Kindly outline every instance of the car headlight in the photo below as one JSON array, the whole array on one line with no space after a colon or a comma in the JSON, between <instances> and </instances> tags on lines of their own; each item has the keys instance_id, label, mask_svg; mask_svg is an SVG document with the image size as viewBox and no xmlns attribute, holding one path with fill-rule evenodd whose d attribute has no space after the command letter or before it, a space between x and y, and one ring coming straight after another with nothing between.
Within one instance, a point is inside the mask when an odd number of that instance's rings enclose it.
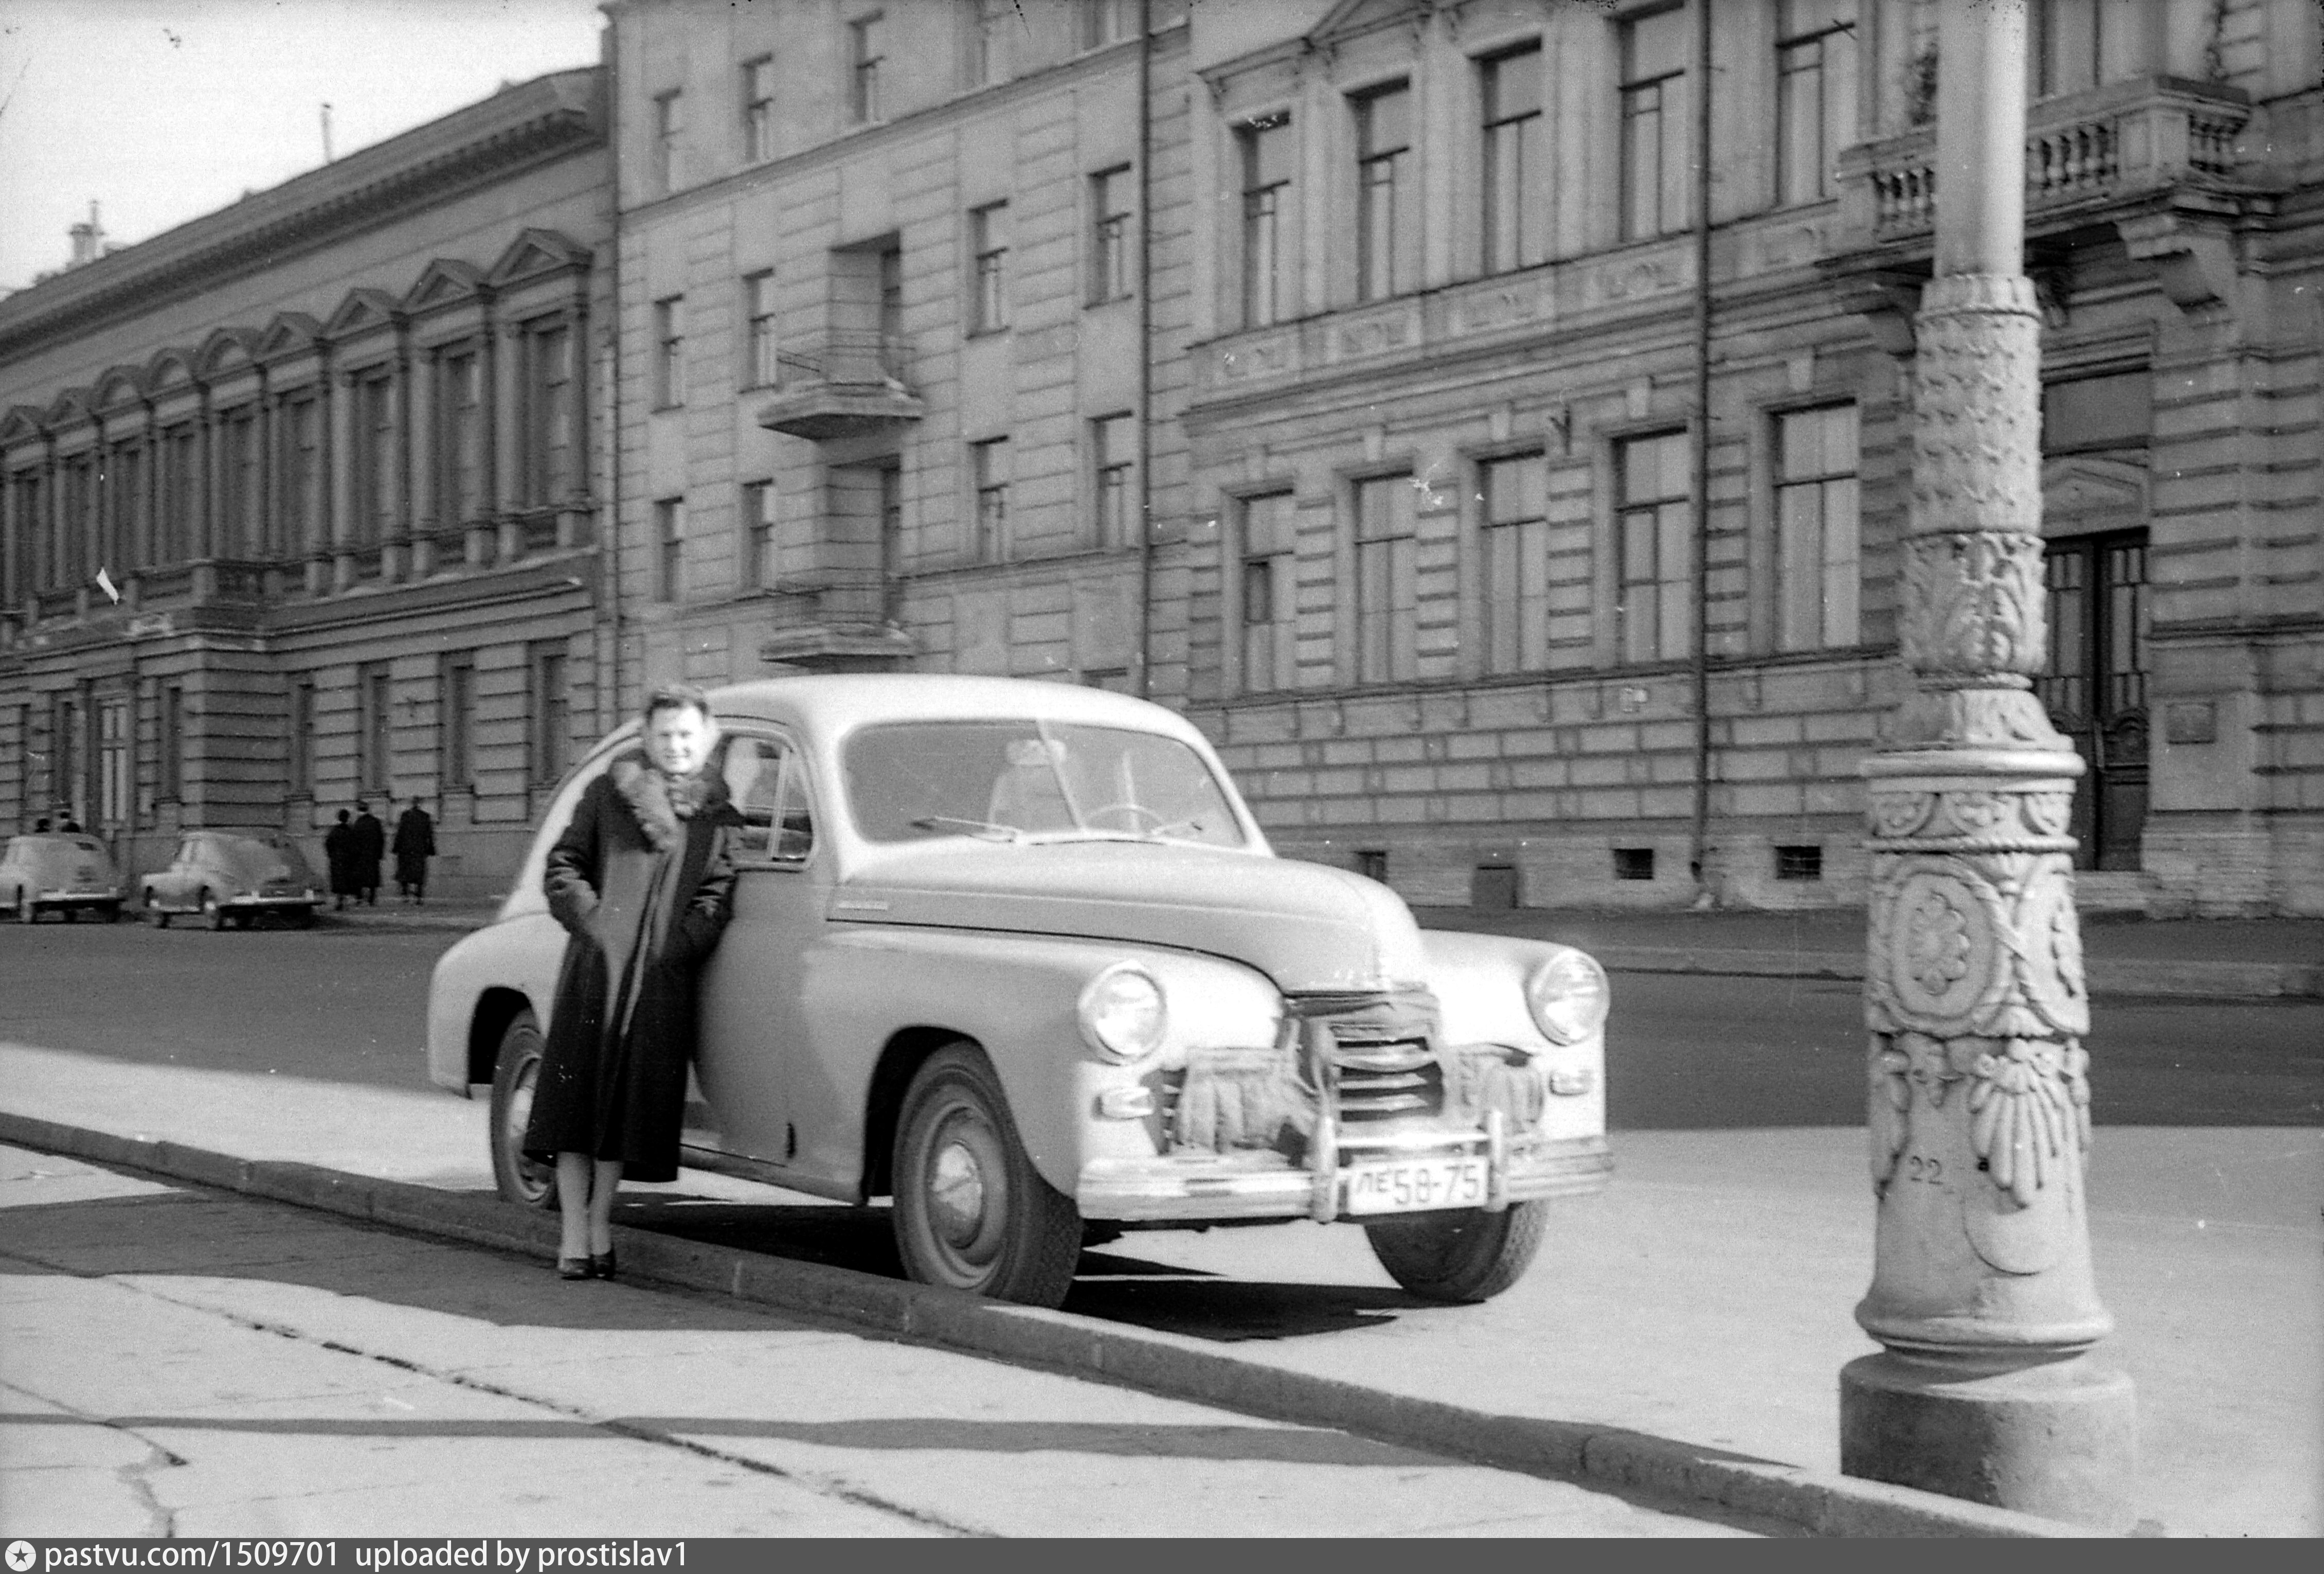
<instances>
[{"instance_id":1,"label":"car headlight","mask_svg":"<svg viewBox=\"0 0 2324 1574\"><path fill-rule=\"evenodd\" d=\"M1597 1031L1607 1018L1610 993L1605 974L1592 958L1579 950L1566 950L1535 969L1526 981L1526 995L1533 1018L1546 1037L1560 1044L1570 1044Z\"/></svg>"},{"instance_id":2,"label":"car headlight","mask_svg":"<svg viewBox=\"0 0 2324 1574\"><path fill-rule=\"evenodd\" d=\"M1163 987L1147 969L1134 962L1120 962L1102 970L1083 989L1076 1010L1082 1032L1091 1047L1108 1059L1128 1063L1150 1053L1161 1045L1167 1024L1167 1009Z\"/></svg>"}]
</instances>

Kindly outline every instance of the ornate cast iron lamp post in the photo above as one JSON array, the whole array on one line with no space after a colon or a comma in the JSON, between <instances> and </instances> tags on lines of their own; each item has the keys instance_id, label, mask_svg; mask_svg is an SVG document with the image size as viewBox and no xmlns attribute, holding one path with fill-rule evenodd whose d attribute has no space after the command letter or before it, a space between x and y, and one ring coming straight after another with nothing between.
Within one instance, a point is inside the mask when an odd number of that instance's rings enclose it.
<instances>
[{"instance_id":1,"label":"ornate cast iron lamp post","mask_svg":"<svg viewBox=\"0 0 2324 1574\"><path fill-rule=\"evenodd\" d=\"M1843 1471L2116 1530L2129 1525L2135 1417L2130 1381L2085 1354L2112 1329L2093 1285L2083 1190L2090 1126L2082 1039L2089 1024L2067 828L2080 760L2031 690L2046 644L2039 486L2039 326L2034 288L2023 272L2025 14L2022 0L1945 0L1941 14L1935 264L1917 315L1912 497L1903 551L1902 650L1915 685L1867 763L1871 863L1867 977L1872 1172L1878 1203L1874 1282L1855 1315L1885 1352L1852 1362L1840 1375Z\"/></svg>"}]
</instances>

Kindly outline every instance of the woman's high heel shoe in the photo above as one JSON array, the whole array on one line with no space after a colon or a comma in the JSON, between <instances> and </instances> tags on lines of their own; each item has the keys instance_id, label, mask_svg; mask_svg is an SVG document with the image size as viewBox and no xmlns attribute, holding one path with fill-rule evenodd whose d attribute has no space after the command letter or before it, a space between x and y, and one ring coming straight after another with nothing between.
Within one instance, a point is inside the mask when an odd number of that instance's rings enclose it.
<instances>
[{"instance_id":1,"label":"woman's high heel shoe","mask_svg":"<svg viewBox=\"0 0 2324 1574\"><path fill-rule=\"evenodd\" d=\"M561 1279L567 1281L579 1281L593 1278L595 1259L587 1256L560 1256L558 1260L558 1269Z\"/></svg>"},{"instance_id":2,"label":"woman's high heel shoe","mask_svg":"<svg viewBox=\"0 0 2324 1574\"><path fill-rule=\"evenodd\" d=\"M600 1280L612 1281L616 1277L616 1263L614 1250L611 1246L603 1254L592 1254L587 1260L587 1273L589 1277Z\"/></svg>"}]
</instances>

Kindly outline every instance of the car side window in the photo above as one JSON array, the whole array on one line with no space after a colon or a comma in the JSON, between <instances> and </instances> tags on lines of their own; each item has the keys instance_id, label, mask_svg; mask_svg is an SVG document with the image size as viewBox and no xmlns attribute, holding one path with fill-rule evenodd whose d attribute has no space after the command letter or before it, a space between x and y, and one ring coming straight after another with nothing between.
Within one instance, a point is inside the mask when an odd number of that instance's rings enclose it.
<instances>
[{"instance_id":1,"label":"car side window","mask_svg":"<svg viewBox=\"0 0 2324 1574\"><path fill-rule=\"evenodd\" d=\"M730 793L745 823L740 848L745 858L788 864L805 860L813 850L813 822L799 752L785 739L767 734L738 732L729 734L723 764Z\"/></svg>"}]
</instances>

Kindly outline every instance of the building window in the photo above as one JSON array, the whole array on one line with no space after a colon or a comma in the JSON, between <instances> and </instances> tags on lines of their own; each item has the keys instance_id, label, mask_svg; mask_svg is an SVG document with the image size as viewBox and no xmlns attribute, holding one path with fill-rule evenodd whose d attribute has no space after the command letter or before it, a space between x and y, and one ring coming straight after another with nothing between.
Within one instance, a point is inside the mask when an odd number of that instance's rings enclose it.
<instances>
[{"instance_id":1,"label":"building window","mask_svg":"<svg viewBox=\"0 0 2324 1574\"><path fill-rule=\"evenodd\" d=\"M652 396L655 408L668 408L683 403L685 397L685 360L683 297L670 297L654 304L655 340Z\"/></svg>"},{"instance_id":2,"label":"building window","mask_svg":"<svg viewBox=\"0 0 2324 1574\"><path fill-rule=\"evenodd\" d=\"M393 533L394 472L396 454L393 388L392 376L383 375L363 378L355 385L356 498L355 541L358 546L375 546Z\"/></svg>"},{"instance_id":3,"label":"building window","mask_svg":"<svg viewBox=\"0 0 2324 1574\"><path fill-rule=\"evenodd\" d=\"M476 691L474 656L465 653L446 657L440 671L438 698L441 791L473 791L475 776L474 747Z\"/></svg>"},{"instance_id":4,"label":"building window","mask_svg":"<svg viewBox=\"0 0 2324 1574\"><path fill-rule=\"evenodd\" d=\"M974 286L972 300L971 333L994 332L1008 326L1007 263L1010 239L1009 208L1005 201L973 209L970 215Z\"/></svg>"},{"instance_id":5,"label":"building window","mask_svg":"<svg viewBox=\"0 0 2324 1574\"><path fill-rule=\"evenodd\" d=\"M1785 651L1851 646L1858 641L1860 596L1857 409L1852 403L1780 414L1776 419L1776 504L1779 614L1778 647Z\"/></svg>"},{"instance_id":6,"label":"building window","mask_svg":"<svg viewBox=\"0 0 2324 1574\"><path fill-rule=\"evenodd\" d=\"M255 408L245 404L224 414L219 424L220 500L223 517L217 548L219 557L245 559L258 555L263 534L259 513L263 504L260 449Z\"/></svg>"},{"instance_id":7,"label":"building window","mask_svg":"<svg viewBox=\"0 0 2324 1574\"><path fill-rule=\"evenodd\" d=\"M100 699L97 708L97 737L98 764L97 819L102 826L112 827L125 825L130 819L134 788L130 703L124 696Z\"/></svg>"},{"instance_id":8,"label":"building window","mask_svg":"<svg viewBox=\"0 0 2324 1574\"><path fill-rule=\"evenodd\" d=\"M566 769L569 727L566 643L562 641L535 644L528 652L529 781L534 786L546 788L557 783Z\"/></svg>"},{"instance_id":9,"label":"building window","mask_svg":"<svg viewBox=\"0 0 2324 1574\"><path fill-rule=\"evenodd\" d=\"M439 455L439 514L445 525L457 527L483 514L482 473L483 411L481 398L481 356L472 348L443 356L438 365Z\"/></svg>"},{"instance_id":10,"label":"building window","mask_svg":"<svg viewBox=\"0 0 2324 1574\"><path fill-rule=\"evenodd\" d=\"M61 510L55 523L56 541L51 560L57 566L52 588L70 590L87 578L90 568L84 560L87 553L90 504L94 494L95 468L88 456L77 456L63 465L64 484Z\"/></svg>"},{"instance_id":11,"label":"building window","mask_svg":"<svg viewBox=\"0 0 2324 1574\"><path fill-rule=\"evenodd\" d=\"M290 402L283 409L286 473L283 479L281 520L284 551L301 554L320 548L323 509L322 421L320 402L312 396Z\"/></svg>"},{"instance_id":12,"label":"building window","mask_svg":"<svg viewBox=\"0 0 2324 1574\"><path fill-rule=\"evenodd\" d=\"M1094 50L1132 36L1136 31L1139 0L1080 0L1081 18L1081 49Z\"/></svg>"},{"instance_id":13,"label":"building window","mask_svg":"<svg viewBox=\"0 0 2324 1574\"><path fill-rule=\"evenodd\" d=\"M851 71L850 90L851 119L857 125L879 121L882 115L880 75L884 55L884 18L878 13L854 20L850 25Z\"/></svg>"},{"instance_id":14,"label":"building window","mask_svg":"<svg viewBox=\"0 0 2324 1574\"><path fill-rule=\"evenodd\" d=\"M744 387L755 388L773 387L779 380L777 352L774 274L767 270L746 275L742 282L744 324Z\"/></svg>"},{"instance_id":15,"label":"building window","mask_svg":"<svg viewBox=\"0 0 2324 1574\"><path fill-rule=\"evenodd\" d=\"M1833 163L1840 146L1853 140L1855 121L1855 0L1781 0L1777 50L1777 183L1779 206L1818 201L1833 194Z\"/></svg>"},{"instance_id":16,"label":"building window","mask_svg":"<svg viewBox=\"0 0 2324 1574\"><path fill-rule=\"evenodd\" d=\"M1098 419L1091 422L1098 545L1114 547L1138 544L1139 507L1133 486L1137 450L1137 431L1133 415L1119 414Z\"/></svg>"},{"instance_id":17,"label":"building window","mask_svg":"<svg viewBox=\"0 0 2324 1574\"><path fill-rule=\"evenodd\" d=\"M1247 328L1265 326L1282 319L1291 310L1286 241L1294 153L1289 116L1284 115L1241 127L1238 133L1241 158L1242 199L1241 273L1243 325Z\"/></svg>"},{"instance_id":18,"label":"building window","mask_svg":"<svg viewBox=\"0 0 2324 1574\"><path fill-rule=\"evenodd\" d=\"M2115 33L2127 22L2133 34L2146 23L2117 0L2033 0L2028 17L2033 86L2035 96L2045 97L2089 89L2124 74L2108 67L2108 57L2120 44Z\"/></svg>"},{"instance_id":19,"label":"building window","mask_svg":"<svg viewBox=\"0 0 2324 1574\"><path fill-rule=\"evenodd\" d=\"M741 489L741 515L744 536L743 586L749 589L773 588L776 568L774 552L775 493L771 480L745 483Z\"/></svg>"},{"instance_id":20,"label":"building window","mask_svg":"<svg viewBox=\"0 0 2324 1574\"><path fill-rule=\"evenodd\" d=\"M1778 845L1774 849L1775 859L1775 877L1779 881L1820 881L1821 877L1821 848L1820 845Z\"/></svg>"},{"instance_id":21,"label":"building window","mask_svg":"<svg viewBox=\"0 0 2324 1574\"><path fill-rule=\"evenodd\" d=\"M310 678L301 678L292 683L289 718L290 730L286 741L290 795L312 799L315 792L315 744L317 728L316 682Z\"/></svg>"},{"instance_id":22,"label":"building window","mask_svg":"<svg viewBox=\"0 0 2324 1574\"><path fill-rule=\"evenodd\" d=\"M1365 878L1386 884L1388 878L1388 855L1385 849L1362 849L1355 853L1355 872Z\"/></svg>"},{"instance_id":23,"label":"building window","mask_svg":"<svg viewBox=\"0 0 2324 1574\"><path fill-rule=\"evenodd\" d=\"M1010 28L1017 20L1017 0L977 0L970 22L968 86L982 87L1006 80L1010 75Z\"/></svg>"},{"instance_id":24,"label":"building window","mask_svg":"<svg viewBox=\"0 0 2324 1574\"><path fill-rule=\"evenodd\" d=\"M43 479L37 470L18 473L13 479L13 519L15 523L22 562L11 570L20 578L11 588L10 606L22 597L25 589L44 588L39 545L42 535L38 527L44 501Z\"/></svg>"},{"instance_id":25,"label":"building window","mask_svg":"<svg viewBox=\"0 0 2324 1574\"><path fill-rule=\"evenodd\" d=\"M1655 850L1651 847L1617 847L1612 849L1613 876L1617 881L1652 881L1655 876Z\"/></svg>"},{"instance_id":26,"label":"building window","mask_svg":"<svg viewBox=\"0 0 2324 1574\"><path fill-rule=\"evenodd\" d=\"M684 503L681 498L668 498L655 502L656 540L654 600L671 604L678 600L682 592Z\"/></svg>"},{"instance_id":27,"label":"building window","mask_svg":"<svg viewBox=\"0 0 2324 1574\"><path fill-rule=\"evenodd\" d=\"M161 539L157 561L167 563L183 562L197 554L198 522L198 431L189 421L170 429L163 436L161 484L162 514L158 532Z\"/></svg>"},{"instance_id":28,"label":"building window","mask_svg":"<svg viewBox=\"0 0 2324 1574\"><path fill-rule=\"evenodd\" d=\"M1287 492L1247 498L1241 504L1240 606L1241 614L1242 688L1250 692L1281 691L1297 685L1296 515L1294 495Z\"/></svg>"},{"instance_id":29,"label":"building window","mask_svg":"<svg viewBox=\"0 0 2324 1574\"><path fill-rule=\"evenodd\" d=\"M385 663L365 663L357 669L357 791L368 794L385 794L392 785L391 746L392 707L391 674Z\"/></svg>"},{"instance_id":30,"label":"building window","mask_svg":"<svg viewBox=\"0 0 2324 1574\"><path fill-rule=\"evenodd\" d=\"M139 442L115 445L108 463L111 508L109 560L116 569L145 563L145 449ZM0 597L0 605L6 605L5 597Z\"/></svg>"},{"instance_id":31,"label":"building window","mask_svg":"<svg viewBox=\"0 0 2324 1574\"><path fill-rule=\"evenodd\" d=\"M1620 236L1627 240L1650 237L1686 227L1689 171L1686 60L1688 40L1685 11L1674 8L1622 23L1620 38Z\"/></svg>"},{"instance_id":32,"label":"building window","mask_svg":"<svg viewBox=\"0 0 2324 1574\"><path fill-rule=\"evenodd\" d=\"M1376 300L1396 293L1399 284L1397 257L1400 237L1409 220L1399 209L1409 201L1410 91L1401 83L1355 99L1358 163L1357 299Z\"/></svg>"},{"instance_id":33,"label":"building window","mask_svg":"<svg viewBox=\"0 0 2324 1574\"><path fill-rule=\"evenodd\" d=\"M1692 539L1688 439L1683 431L1629 440L1618 446L1617 560L1619 569L1617 612L1620 660L1644 662L1683 658L1692 649L1692 621L1689 616Z\"/></svg>"},{"instance_id":34,"label":"building window","mask_svg":"<svg viewBox=\"0 0 2324 1574\"><path fill-rule=\"evenodd\" d=\"M186 748L189 720L184 689L175 684L165 686L161 692L157 727L159 792L161 801L183 802L187 780Z\"/></svg>"},{"instance_id":35,"label":"building window","mask_svg":"<svg viewBox=\"0 0 2324 1574\"><path fill-rule=\"evenodd\" d=\"M763 162L774 158L774 69L771 58L763 56L742 63L740 69L742 115L745 159L752 163Z\"/></svg>"},{"instance_id":36,"label":"building window","mask_svg":"<svg viewBox=\"0 0 2324 1574\"><path fill-rule=\"evenodd\" d=\"M1124 167L1096 174L1091 181L1091 201L1093 218L1091 301L1100 302L1128 298L1132 292L1131 226L1135 192L1130 169Z\"/></svg>"},{"instance_id":37,"label":"building window","mask_svg":"<svg viewBox=\"0 0 2324 1574\"><path fill-rule=\"evenodd\" d=\"M652 148L653 181L657 192L666 194L677 189L679 173L679 144L684 131L683 99L681 92L673 89L654 97L654 141Z\"/></svg>"},{"instance_id":38,"label":"building window","mask_svg":"<svg viewBox=\"0 0 2324 1574\"><path fill-rule=\"evenodd\" d=\"M1360 481L1354 486L1358 632L1357 682L1369 683L1405 681L1416 676L1416 569L1413 479L1400 475Z\"/></svg>"},{"instance_id":39,"label":"building window","mask_svg":"<svg viewBox=\"0 0 2324 1574\"><path fill-rule=\"evenodd\" d=\"M1482 147L1482 249L1485 272L1495 273L1536 265L1546 259L1549 205L1546 192L1534 188L1549 178L1541 49L1536 44L1481 62Z\"/></svg>"},{"instance_id":40,"label":"building window","mask_svg":"<svg viewBox=\"0 0 2324 1574\"><path fill-rule=\"evenodd\" d=\"M558 505L580 486L574 436L577 390L572 365L573 331L560 321L538 329L526 336L526 417L524 430L528 453L524 474L528 502L536 506ZM682 359L678 358L678 399L683 400Z\"/></svg>"},{"instance_id":41,"label":"building window","mask_svg":"<svg viewBox=\"0 0 2324 1574\"><path fill-rule=\"evenodd\" d=\"M1486 619L1484 649L1486 671L1498 674L1540 669L1547 665L1550 604L1548 530L1545 504L1546 472L1544 458L1538 454L1489 461L1480 467L1482 520L1481 539Z\"/></svg>"},{"instance_id":42,"label":"building window","mask_svg":"<svg viewBox=\"0 0 2324 1574\"><path fill-rule=\"evenodd\" d=\"M979 561L1000 561L1008 551L1007 532L1010 473L1010 445L1005 438L970 444L974 496L973 552Z\"/></svg>"}]
</instances>

